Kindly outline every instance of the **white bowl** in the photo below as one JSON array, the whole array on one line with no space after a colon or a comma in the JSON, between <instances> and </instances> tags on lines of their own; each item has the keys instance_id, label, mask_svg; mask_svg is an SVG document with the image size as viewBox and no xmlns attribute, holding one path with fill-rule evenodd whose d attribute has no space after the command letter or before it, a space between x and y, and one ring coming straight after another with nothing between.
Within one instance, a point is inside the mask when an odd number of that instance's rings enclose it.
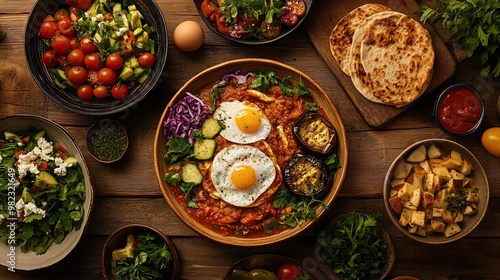
<instances>
[{"instance_id":1,"label":"white bowl","mask_svg":"<svg viewBox=\"0 0 500 280\"><path fill-rule=\"evenodd\" d=\"M18 246L15 250L15 257L8 256L6 252L10 252L10 246L0 241L0 251L3 252L0 256L0 261L1 265L11 267L10 261L15 260L15 270L33 270L47 267L56 263L64 258L76 247L84 233L90 217L94 197L94 193L89 171L81 151L75 140L68 131L58 124L52 121L42 117L33 115L14 115L0 120L0 133L6 130L15 132L24 130L30 127L44 129L53 141L60 143L68 150L68 153L76 158L82 170L86 187L86 195L84 205L84 217L80 229L70 232L60 244L53 243L45 253L41 255L37 255L32 251L23 254Z\"/></svg>"}]
</instances>

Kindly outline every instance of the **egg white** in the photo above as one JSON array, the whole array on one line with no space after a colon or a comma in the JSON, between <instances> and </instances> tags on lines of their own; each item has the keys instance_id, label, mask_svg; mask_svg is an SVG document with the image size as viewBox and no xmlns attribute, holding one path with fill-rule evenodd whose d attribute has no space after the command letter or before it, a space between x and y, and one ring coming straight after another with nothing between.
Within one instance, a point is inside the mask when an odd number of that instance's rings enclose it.
<instances>
[{"instance_id":1,"label":"egg white","mask_svg":"<svg viewBox=\"0 0 500 280\"><path fill-rule=\"evenodd\" d=\"M241 102L237 100L230 102L221 102L220 106L215 111L213 117L218 120L222 121L225 125L225 128L220 133L220 135L229 141L240 144L247 144L256 142L267 138L271 131L271 124L263 112L255 105L249 102ZM239 128L236 122L236 116L238 112L247 108L251 108L257 111L261 119L261 123L259 129L254 133L247 133L239 129Z\"/></svg>"},{"instance_id":2,"label":"egg white","mask_svg":"<svg viewBox=\"0 0 500 280\"><path fill-rule=\"evenodd\" d=\"M272 160L264 153L256 148L249 146L237 145L233 145L223 149L214 157L210 176L215 188L222 199L229 204L240 207L245 207L250 205L271 186L276 176L276 171ZM231 175L233 170L243 164L252 167L256 173L256 182L252 188L245 190L241 190L234 185L231 180Z\"/></svg>"}]
</instances>

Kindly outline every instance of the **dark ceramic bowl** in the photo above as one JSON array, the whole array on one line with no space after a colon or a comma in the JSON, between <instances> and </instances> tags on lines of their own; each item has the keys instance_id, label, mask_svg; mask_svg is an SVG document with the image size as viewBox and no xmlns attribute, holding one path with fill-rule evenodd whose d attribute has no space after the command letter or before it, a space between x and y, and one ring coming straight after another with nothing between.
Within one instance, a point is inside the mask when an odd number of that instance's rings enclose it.
<instances>
[{"instance_id":1,"label":"dark ceramic bowl","mask_svg":"<svg viewBox=\"0 0 500 280\"><path fill-rule=\"evenodd\" d=\"M472 86L465 84L456 84L447 88L441 92L436 100L434 107L434 114L435 120L438 125L444 132L453 136L466 136L472 134L478 130L481 124L485 114L485 105L480 93ZM445 116L444 111L444 107L448 107L445 110L450 110L454 112L453 116ZM474 117L470 116L470 108L477 108L481 112L476 112ZM450 104L453 106L446 106L443 102L449 102L455 100ZM457 111L465 112L461 117ZM451 121L453 121L454 125L451 125ZM447 117L448 121L444 120ZM471 121L464 122L464 121L469 120Z\"/></svg>"},{"instance_id":2,"label":"dark ceramic bowl","mask_svg":"<svg viewBox=\"0 0 500 280\"><path fill-rule=\"evenodd\" d=\"M110 163L115 162L121 159L125 153L128 147L129 142L125 127L119 122L115 120L109 119L103 119L98 121L91 126L87 131L86 140L87 150L92 157L96 160L103 163ZM125 136L126 143L122 151L117 152L116 157L104 159L100 157L95 152L93 138L95 133L109 128L112 127L116 127L121 130L122 130ZM116 137L111 139L116 141ZM116 134L111 137L117 136Z\"/></svg>"},{"instance_id":3,"label":"dark ceramic bowl","mask_svg":"<svg viewBox=\"0 0 500 280\"><path fill-rule=\"evenodd\" d=\"M154 0L135 0L134 3L139 11L143 14L145 21L156 28L156 33L153 38L157 41L157 52L155 61L151 73L145 82L134 87L130 91L127 97L122 100L117 100L109 97L109 98L102 100L93 99L86 101L79 98L75 89L61 89L55 85L53 75L46 66L42 63L42 56L47 48L44 43L38 35L41 24L47 15L52 15L61 8L67 8L69 7L64 0L58 0L50 1L40 0L35 3L27 21L24 44L26 57L29 69L34 80L39 87L50 99L64 108L73 112L85 115L108 115L120 112L132 107L144 98L156 85L166 62L168 42L166 25L162 12Z\"/></svg>"},{"instance_id":4,"label":"dark ceramic bowl","mask_svg":"<svg viewBox=\"0 0 500 280\"><path fill-rule=\"evenodd\" d=\"M311 9L314 0L303 0L306 5L306 9L305 13L293 27L283 26L281 33L276 37L272 39L259 40L255 38L249 38L245 39L233 37L227 34L219 32L213 22L210 21L210 19L204 16L201 9L201 4L204 0L194 0L194 5L195 3L197 9L200 16L203 20L208 28L213 32L224 38L229 40L235 42L248 45L258 45L270 43L278 40L288 35L298 28L305 20Z\"/></svg>"},{"instance_id":5,"label":"dark ceramic bowl","mask_svg":"<svg viewBox=\"0 0 500 280\"><path fill-rule=\"evenodd\" d=\"M130 233L135 235L141 232L150 232L156 234L164 240L168 247L172 257L169 267L170 271L170 276L162 279L168 280L179 279L180 275L180 259L177 251L172 241L157 229L149 226L138 224L129 224L118 229L109 236L104 245L101 257L101 264L102 266L104 279L115 279L111 266L112 260L112 252L116 249L123 248L127 242L127 237Z\"/></svg>"},{"instance_id":6,"label":"dark ceramic bowl","mask_svg":"<svg viewBox=\"0 0 500 280\"><path fill-rule=\"evenodd\" d=\"M299 262L294 259L285 256L270 254L259 254L246 257L238 261L232 265L223 279L224 280L233 280L232 273L234 269L249 271L253 269L263 269L273 273L277 275L277 272L281 265L286 264L292 264L299 268L302 272L304 276L308 276L310 280L312 279L308 272L303 268Z\"/></svg>"}]
</instances>

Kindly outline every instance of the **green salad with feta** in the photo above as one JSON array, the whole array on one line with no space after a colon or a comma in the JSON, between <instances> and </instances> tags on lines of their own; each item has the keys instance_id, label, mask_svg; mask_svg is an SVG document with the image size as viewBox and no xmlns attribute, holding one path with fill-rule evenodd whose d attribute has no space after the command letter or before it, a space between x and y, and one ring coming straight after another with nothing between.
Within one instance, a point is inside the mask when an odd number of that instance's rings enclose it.
<instances>
[{"instance_id":1,"label":"green salad with feta","mask_svg":"<svg viewBox=\"0 0 500 280\"><path fill-rule=\"evenodd\" d=\"M86 195L86 188L82 170L74 156L69 155L67 149L62 145L51 140L44 130L32 128L18 132L4 131L0 140L0 240L9 246L19 246L24 253L32 251L38 254L44 254L52 244L60 244L70 232L80 229L84 216L84 203Z\"/></svg>"}]
</instances>

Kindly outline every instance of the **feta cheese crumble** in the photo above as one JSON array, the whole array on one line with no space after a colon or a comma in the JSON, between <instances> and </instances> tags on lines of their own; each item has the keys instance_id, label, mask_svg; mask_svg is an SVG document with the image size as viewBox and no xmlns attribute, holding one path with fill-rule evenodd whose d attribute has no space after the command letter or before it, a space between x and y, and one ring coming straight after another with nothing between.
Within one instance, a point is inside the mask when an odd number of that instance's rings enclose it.
<instances>
[{"instance_id":1,"label":"feta cheese crumble","mask_svg":"<svg viewBox=\"0 0 500 280\"><path fill-rule=\"evenodd\" d=\"M47 216L46 215L46 211L40 208L38 208L36 204L32 202L25 203L23 199L24 198L20 198L16 204L17 216L19 217L23 211L24 213L24 217L26 217L32 214L39 214L43 217Z\"/></svg>"}]
</instances>

